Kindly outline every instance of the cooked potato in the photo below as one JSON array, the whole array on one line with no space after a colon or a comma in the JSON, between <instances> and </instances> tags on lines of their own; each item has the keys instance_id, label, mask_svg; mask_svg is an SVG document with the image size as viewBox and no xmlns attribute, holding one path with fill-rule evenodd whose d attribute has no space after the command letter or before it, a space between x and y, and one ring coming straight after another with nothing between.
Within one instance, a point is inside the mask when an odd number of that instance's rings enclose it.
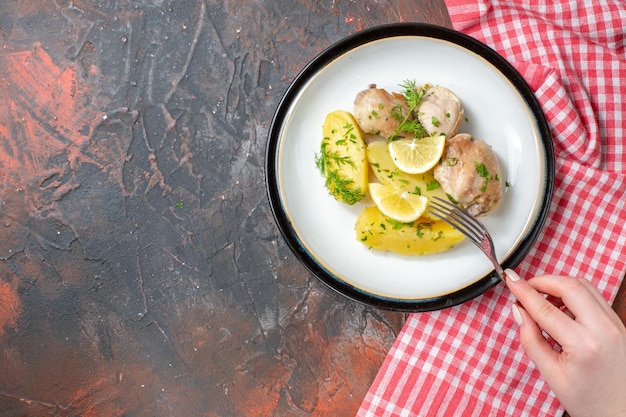
<instances>
[{"instance_id":1,"label":"cooked potato","mask_svg":"<svg viewBox=\"0 0 626 417\"><path fill-rule=\"evenodd\" d=\"M320 153L315 161L326 179L326 186L330 194L338 200L350 205L354 204L362 199L365 195L368 183L368 166L366 154L366 148L361 130L355 119L349 112L338 110L328 114L323 125L323 137L320 149Z\"/></svg>"},{"instance_id":2,"label":"cooked potato","mask_svg":"<svg viewBox=\"0 0 626 417\"><path fill-rule=\"evenodd\" d=\"M368 144L367 149L367 155L370 166L376 178L382 183L400 189L431 198L435 196L442 198L447 198L445 193L430 171L423 174L410 174L400 171L395 165L389 153L386 141L373 141ZM425 212L424 216L430 219L436 220L437 218Z\"/></svg>"},{"instance_id":3,"label":"cooked potato","mask_svg":"<svg viewBox=\"0 0 626 417\"><path fill-rule=\"evenodd\" d=\"M463 240L464 236L459 232L443 221L430 221L426 220L409 223L402 223L389 219L380 212L376 206L366 207L357 219L355 226L357 239L370 248L380 251L389 251L404 255L422 255L439 253L448 250Z\"/></svg>"}]
</instances>

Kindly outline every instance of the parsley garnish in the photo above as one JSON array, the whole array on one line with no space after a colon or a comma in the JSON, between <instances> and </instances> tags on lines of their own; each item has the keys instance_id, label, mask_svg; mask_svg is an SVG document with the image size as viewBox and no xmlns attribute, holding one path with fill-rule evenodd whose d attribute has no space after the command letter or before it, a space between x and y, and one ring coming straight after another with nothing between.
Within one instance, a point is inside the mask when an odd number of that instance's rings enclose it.
<instances>
[{"instance_id":1,"label":"parsley garnish","mask_svg":"<svg viewBox=\"0 0 626 417\"><path fill-rule=\"evenodd\" d=\"M424 229L428 230L432 230L432 225L429 223L421 223L417 224L417 229L416 234L419 238L423 238L425 236Z\"/></svg>"},{"instance_id":2,"label":"parsley garnish","mask_svg":"<svg viewBox=\"0 0 626 417\"><path fill-rule=\"evenodd\" d=\"M484 178L484 182L481 188L481 192L485 192L487 188L489 182L493 180L499 181L501 177L497 173L494 178L491 173L490 174L488 170L484 163L480 163L476 161L475 162L475 166L479 176L482 178Z\"/></svg>"},{"instance_id":3,"label":"parsley garnish","mask_svg":"<svg viewBox=\"0 0 626 417\"><path fill-rule=\"evenodd\" d=\"M432 237L432 240L435 241L442 239L444 236L444 235L443 231L440 230L437 234L436 236Z\"/></svg>"},{"instance_id":4,"label":"parsley garnish","mask_svg":"<svg viewBox=\"0 0 626 417\"><path fill-rule=\"evenodd\" d=\"M386 221L390 224L391 224L393 230L399 230L403 227L404 223L391 219L386 219Z\"/></svg>"},{"instance_id":5,"label":"parsley garnish","mask_svg":"<svg viewBox=\"0 0 626 417\"><path fill-rule=\"evenodd\" d=\"M475 162L475 166L479 176L485 178L490 177L490 175L487 168L484 163L480 163L476 161Z\"/></svg>"},{"instance_id":6,"label":"parsley garnish","mask_svg":"<svg viewBox=\"0 0 626 417\"><path fill-rule=\"evenodd\" d=\"M449 166L455 166L458 162L458 158L456 157L452 157L454 158L446 158L445 161L446 165Z\"/></svg>"},{"instance_id":7,"label":"parsley garnish","mask_svg":"<svg viewBox=\"0 0 626 417\"><path fill-rule=\"evenodd\" d=\"M440 185L438 181L437 180L433 180L427 183L427 191L431 191L436 189L439 188Z\"/></svg>"}]
</instances>

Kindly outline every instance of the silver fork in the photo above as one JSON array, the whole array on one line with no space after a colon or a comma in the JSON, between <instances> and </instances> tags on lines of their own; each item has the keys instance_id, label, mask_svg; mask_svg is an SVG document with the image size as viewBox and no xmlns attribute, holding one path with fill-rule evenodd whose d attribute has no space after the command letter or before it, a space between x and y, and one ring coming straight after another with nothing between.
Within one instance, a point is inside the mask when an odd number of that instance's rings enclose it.
<instances>
[{"instance_id":1,"label":"silver fork","mask_svg":"<svg viewBox=\"0 0 626 417\"><path fill-rule=\"evenodd\" d=\"M451 202L438 197L431 197L428 207L428 212L449 224L455 228L464 235L483 252L492 263L499 278L504 281L504 272L496 257L493 241L486 227L477 219L465 210L451 203Z\"/></svg>"}]
</instances>

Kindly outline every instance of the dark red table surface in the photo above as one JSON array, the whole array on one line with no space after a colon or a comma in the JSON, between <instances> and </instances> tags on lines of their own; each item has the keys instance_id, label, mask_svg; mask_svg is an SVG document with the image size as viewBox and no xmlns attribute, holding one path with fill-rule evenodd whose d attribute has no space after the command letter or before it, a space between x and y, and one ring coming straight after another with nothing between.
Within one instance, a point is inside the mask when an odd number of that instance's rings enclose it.
<instances>
[{"instance_id":1,"label":"dark red table surface","mask_svg":"<svg viewBox=\"0 0 626 417\"><path fill-rule=\"evenodd\" d=\"M355 413L406 316L357 304L329 290L299 264L278 233L266 197L263 166L269 125L282 94L306 62L344 36L377 24L406 21L450 24L442 1L215 1L163 1L111 2L2 0L0 8L0 416L349 416Z\"/></svg>"},{"instance_id":2,"label":"dark red table surface","mask_svg":"<svg viewBox=\"0 0 626 417\"><path fill-rule=\"evenodd\" d=\"M352 1L164 1L110 2L2 0L0 4L0 391L0 416L349 416L354 414L407 316L355 303L331 291L303 268L284 243L273 220L265 190L263 166L269 125L283 92L306 63L331 44L356 31L383 23L419 21L451 26L442 0L360 2Z\"/></svg>"}]
</instances>

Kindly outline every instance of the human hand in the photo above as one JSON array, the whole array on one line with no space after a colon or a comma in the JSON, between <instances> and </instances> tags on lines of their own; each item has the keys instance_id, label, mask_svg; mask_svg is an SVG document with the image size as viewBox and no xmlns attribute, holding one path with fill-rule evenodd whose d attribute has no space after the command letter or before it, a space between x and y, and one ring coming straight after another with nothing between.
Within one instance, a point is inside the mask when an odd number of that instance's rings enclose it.
<instances>
[{"instance_id":1,"label":"human hand","mask_svg":"<svg viewBox=\"0 0 626 417\"><path fill-rule=\"evenodd\" d=\"M520 339L521 345L570 415L574 417L607 417L626 416L626 389L623 384L626 380L626 328L619 317L593 285L585 279L550 275L539 276L523 281L513 270L506 270L507 284L520 303L512 306L513 317L520 326ZM542 330L561 346L561 352L555 350L542 334Z\"/></svg>"}]
</instances>

